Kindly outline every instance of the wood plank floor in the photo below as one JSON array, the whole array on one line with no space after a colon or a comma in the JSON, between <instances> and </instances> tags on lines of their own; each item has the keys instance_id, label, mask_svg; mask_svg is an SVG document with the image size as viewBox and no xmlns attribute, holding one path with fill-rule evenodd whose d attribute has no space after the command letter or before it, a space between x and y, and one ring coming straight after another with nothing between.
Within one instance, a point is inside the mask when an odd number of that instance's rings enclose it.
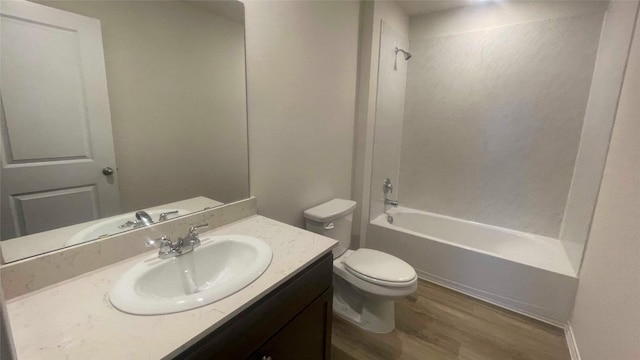
<instances>
[{"instance_id":1,"label":"wood plank floor","mask_svg":"<svg viewBox=\"0 0 640 360\"><path fill-rule=\"evenodd\" d=\"M380 335L367 332L334 315L332 338L332 360L338 360L448 360L452 359L469 360L571 360L563 331L555 327L523 316L425 281L420 281L417 292L411 296L396 301L396 330L389 334Z\"/></svg>"}]
</instances>

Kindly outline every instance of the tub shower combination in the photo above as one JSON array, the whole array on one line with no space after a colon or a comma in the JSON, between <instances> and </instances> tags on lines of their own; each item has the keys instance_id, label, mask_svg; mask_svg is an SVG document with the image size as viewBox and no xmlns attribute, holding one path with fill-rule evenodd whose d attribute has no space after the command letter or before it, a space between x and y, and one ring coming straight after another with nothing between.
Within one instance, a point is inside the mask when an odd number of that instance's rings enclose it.
<instances>
[{"instance_id":1,"label":"tub shower combination","mask_svg":"<svg viewBox=\"0 0 640 360\"><path fill-rule=\"evenodd\" d=\"M419 277L556 325L564 325L569 318L574 300L582 251L585 245L604 161L578 157L579 151L595 155L599 140L606 143L606 133L593 130L594 116L587 111L596 107L590 94L613 76L594 80L599 73L623 73L623 63L613 71L599 69L600 39L606 39L606 4L593 2L587 6L509 3L498 6L466 7L411 17L408 29L398 31L383 19L381 28L368 215L360 232L365 234L365 246L396 256L414 267ZM583 127L587 133L601 133L604 138L582 137ZM507 8L530 17L513 17L503 9ZM616 98L606 100L615 106Z\"/></svg>"}]
</instances>

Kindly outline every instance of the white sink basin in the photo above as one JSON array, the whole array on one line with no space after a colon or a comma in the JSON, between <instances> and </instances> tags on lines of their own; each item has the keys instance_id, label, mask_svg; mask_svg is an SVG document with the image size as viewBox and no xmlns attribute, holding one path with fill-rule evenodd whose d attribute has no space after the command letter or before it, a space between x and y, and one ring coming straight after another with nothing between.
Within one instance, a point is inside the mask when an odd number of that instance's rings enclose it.
<instances>
[{"instance_id":1,"label":"white sink basin","mask_svg":"<svg viewBox=\"0 0 640 360\"><path fill-rule=\"evenodd\" d=\"M127 222L136 220L135 212L125 214L106 218L78 232L65 243L65 246L70 246L85 242L105 236L114 234L133 229L133 226L121 228L119 227ZM160 214L174 211L177 209L156 209L152 210L147 210L147 212L155 222L159 221ZM178 209L178 213L168 215L166 219L170 219L190 213L186 210Z\"/></svg>"},{"instance_id":2,"label":"white sink basin","mask_svg":"<svg viewBox=\"0 0 640 360\"><path fill-rule=\"evenodd\" d=\"M203 244L192 252L174 258L162 260L154 256L136 265L124 274L115 284L110 294L111 303L121 311L133 314L146 315L175 313L200 307L222 299L240 290L254 281L265 271L271 262L272 250L265 242L253 237L241 235L225 235L203 238Z\"/></svg>"}]
</instances>

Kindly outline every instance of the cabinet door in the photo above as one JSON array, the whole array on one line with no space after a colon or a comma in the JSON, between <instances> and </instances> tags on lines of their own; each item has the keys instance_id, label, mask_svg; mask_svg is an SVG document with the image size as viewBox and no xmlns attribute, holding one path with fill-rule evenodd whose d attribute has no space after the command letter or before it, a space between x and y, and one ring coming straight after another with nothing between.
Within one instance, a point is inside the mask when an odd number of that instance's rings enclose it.
<instances>
[{"instance_id":1,"label":"cabinet door","mask_svg":"<svg viewBox=\"0 0 640 360\"><path fill-rule=\"evenodd\" d=\"M332 302L332 288L329 288L300 313L264 345L259 349L253 358L257 360L326 360L330 359Z\"/></svg>"}]
</instances>

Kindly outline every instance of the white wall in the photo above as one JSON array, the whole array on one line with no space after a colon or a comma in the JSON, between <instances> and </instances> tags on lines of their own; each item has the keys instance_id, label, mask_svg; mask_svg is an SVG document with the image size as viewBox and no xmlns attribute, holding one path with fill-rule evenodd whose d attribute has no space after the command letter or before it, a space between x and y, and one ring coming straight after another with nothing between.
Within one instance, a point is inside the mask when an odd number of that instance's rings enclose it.
<instances>
[{"instance_id":1,"label":"white wall","mask_svg":"<svg viewBox=\"0 0 640 360\"><path fill-rule=\"evenodd\" d=\"M356 120L356 144L354 152L353 187L353 198L359 203L354 215L354 238L358 240L353 244L355 247L364 246L370 215L371 186L377 186L381 189L381 184L372 184L372 172L374 144L374 131L376 119L377 96L378 90L378 74L381 26L382 20L399 34L408 34L409 28L409 17L396 1L363 1L360 34L360 45L358 103L358 110Z\"/></svg>"},{"instance_id":2,"label":"white wall","mask_svg":"<svg viewBox=\"0 0 640 360\"><path fill-rule=\"evenodd\" d=\"M304 226L303 210L337 197L350 199L354 130L359 3L354 1L337 2L329 1L246 1L245 5L246 23L251 194L257 196L259 214L297 226Z\"/></svg>"},{"instance_id":3,"label":"white wall","mask_svg":"<svg viewBox=\"0 0 640 360\"><path fill-rule=\"evenodd\" d=\"M203 195L224 202L240 199L248 196L248 177L246 107L244 48L244 25L187 3L178 1L37 1L43 4L101 20L116 158L123 212Z\"/></svg>"},{"instance_id":4,"label":"white wall","mask_svg":"<svg viewBox=\"0 0 640 360\"><path fill-rule=\"evenodd\" d=\"M604 359L627 360L640 359L640 224L640 139L640 35L640 26L636 23L634 38L615 122L605 169L581 274L574 311L571 320L574 337L582 360L600 360Z\"/></svg>"},{"instance_id":5,"label":"white wall","mask_svg":"<svg viewBox=\"0 0 640 360\"><path fill-rule=\"evenodd\" d=\"M480 4L411 18L410 45L413 56L409 63L400 173L399 200L404 206L478 222L558 238L575 162L587 103L606 3L525 3Z\"/></svg>"}]
</instances>

